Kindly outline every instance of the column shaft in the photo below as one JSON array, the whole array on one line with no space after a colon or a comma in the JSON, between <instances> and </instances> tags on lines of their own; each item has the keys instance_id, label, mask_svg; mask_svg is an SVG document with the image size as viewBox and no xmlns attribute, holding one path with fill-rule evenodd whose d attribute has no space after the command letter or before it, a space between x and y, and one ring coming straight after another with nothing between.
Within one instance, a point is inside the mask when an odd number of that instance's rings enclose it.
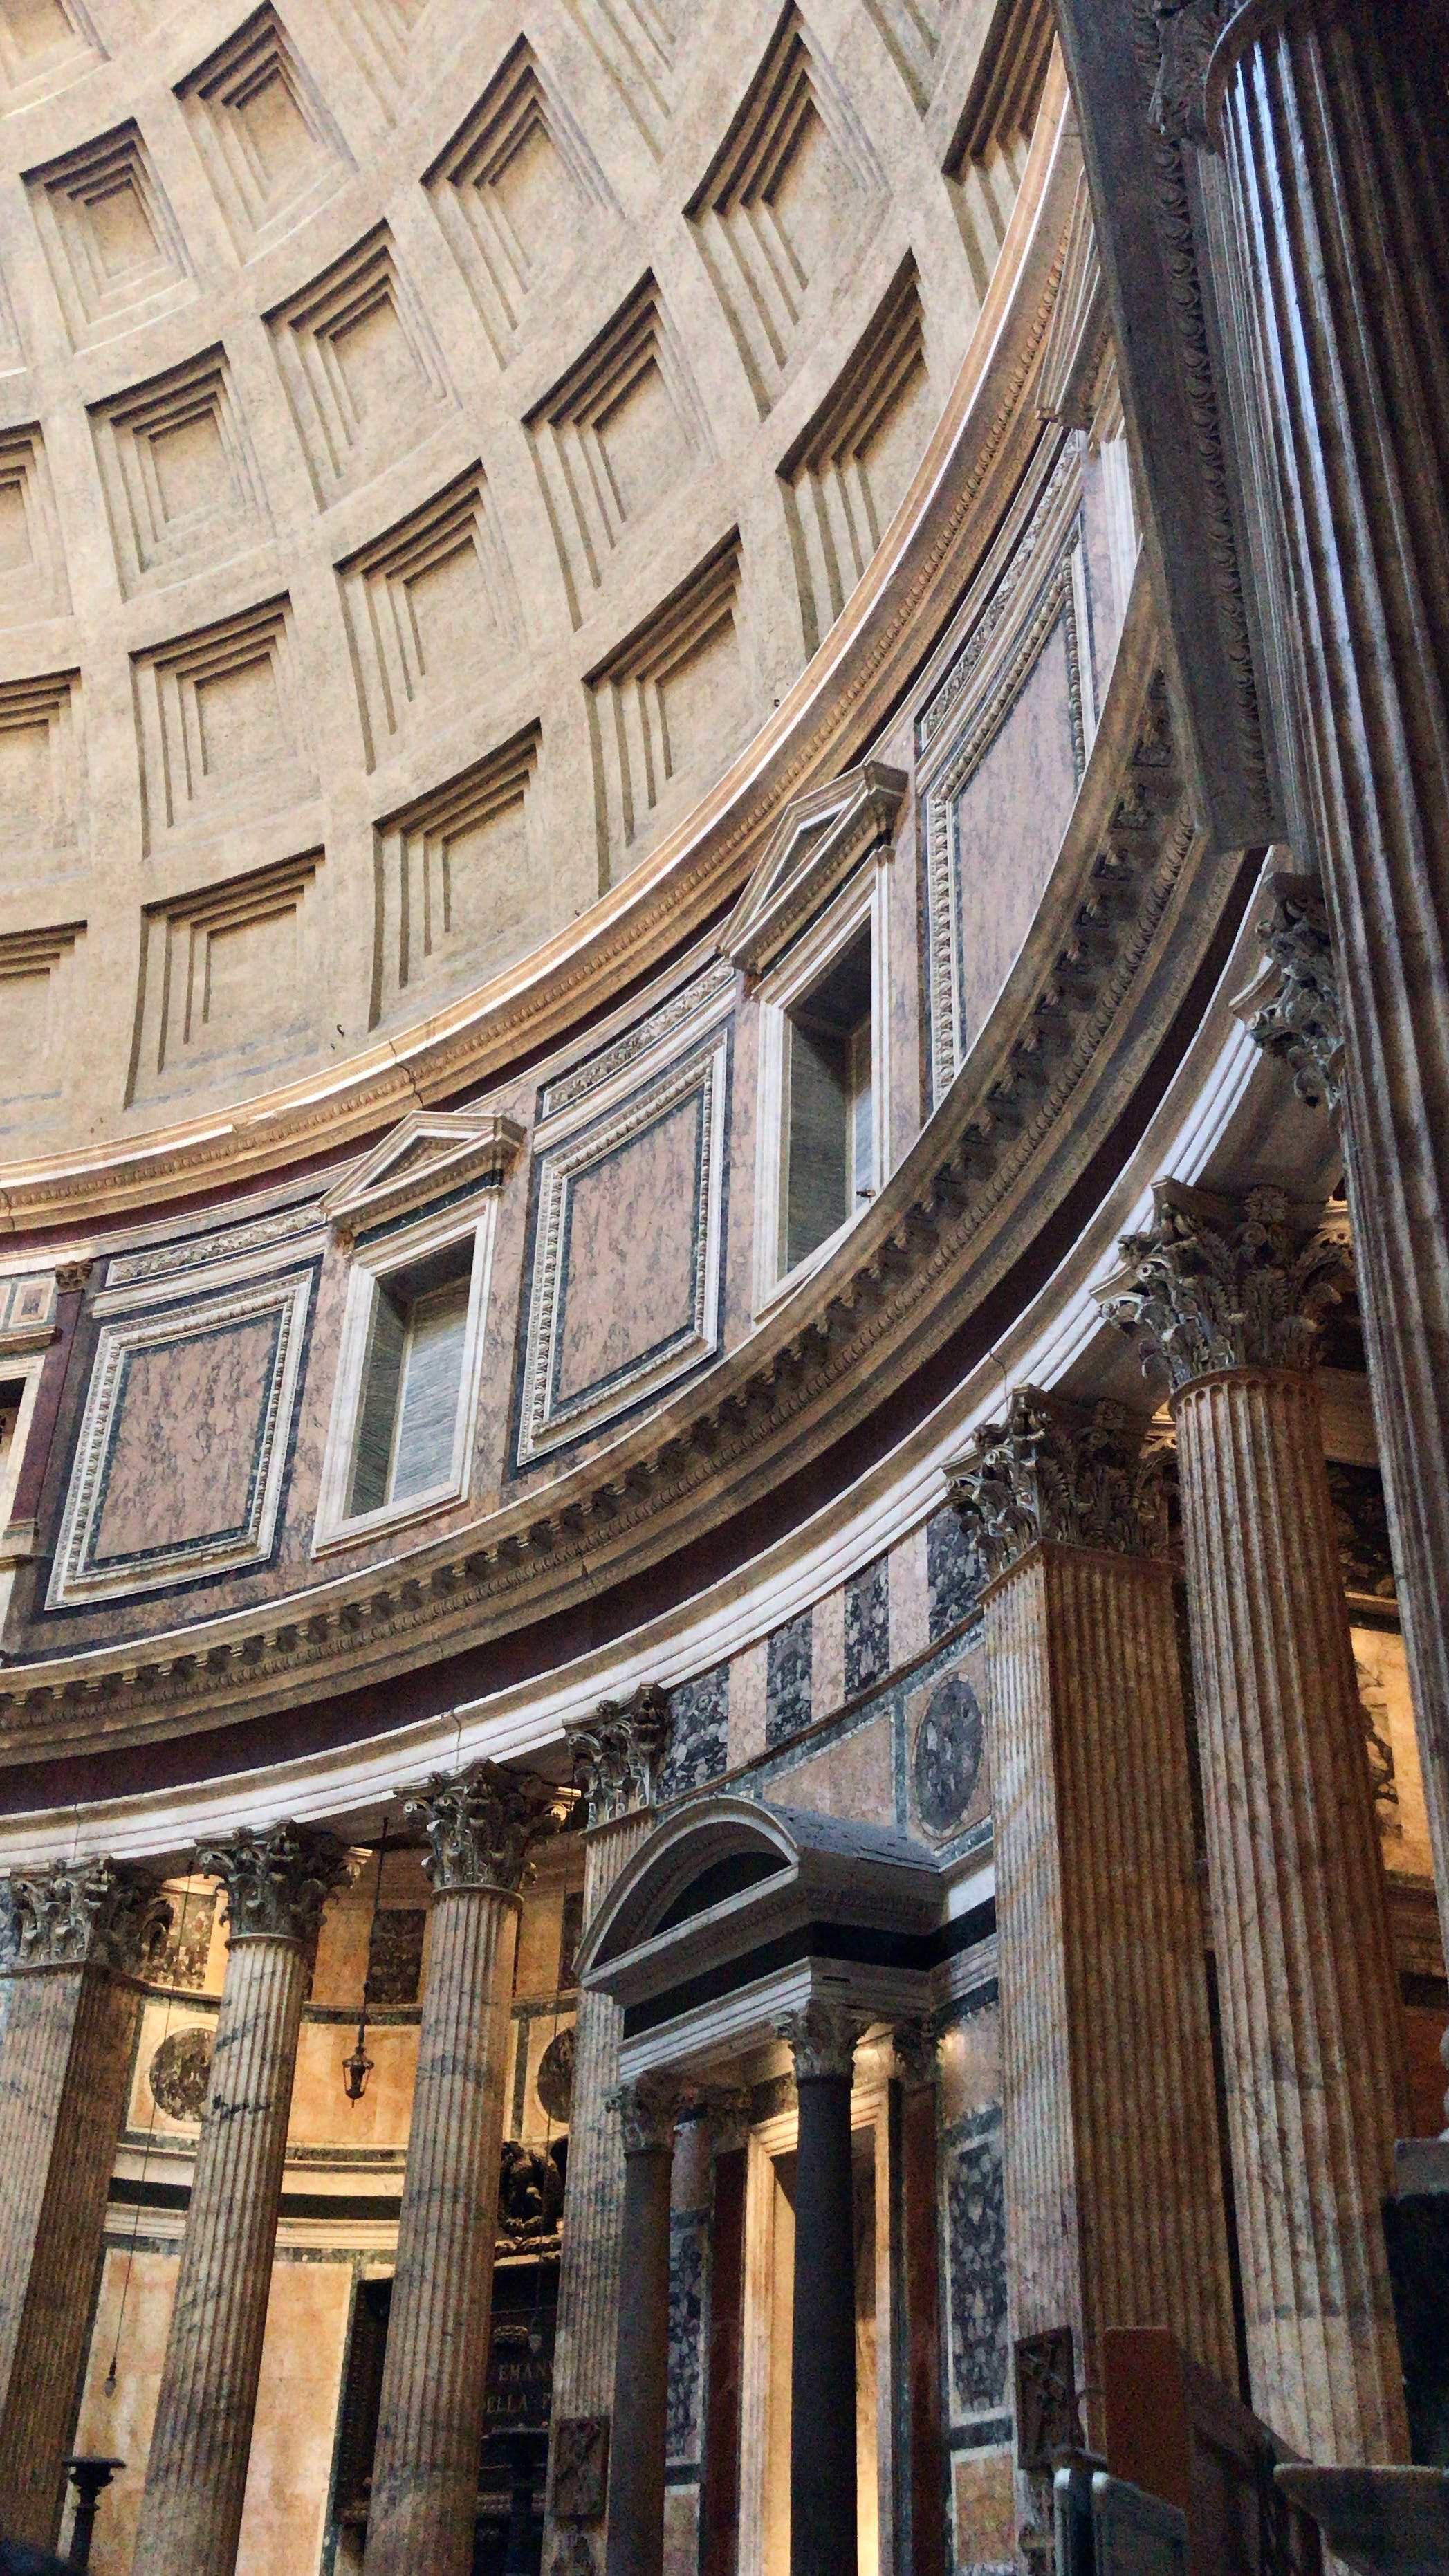
<instances>
[{"instance_id":1,"label":"column shaft","mask_svg":"<svg viewBox=\"0 0 1449 2576\"><path fill-rule=\"evenodd\" d=\"M141 2512L134 2564L149 2576L232 2576L238 2545L271 2276L296 2053L306 1974L301 1939L271 1934L233 1935L227 1968Z\"/></svg>"},{"instance_id":2,"label":"column shaft","mask_svg":"<svg viewBox=\"0 0 1449 2576\"><path fill-rule=\"evenodd\" d=\"M620 2305L620 2240L623 2217L624 2165L618 2122L608 2105L618 2083L622 2013L603 1993L581 1992L577 2009L565 2211L553 2375L552 2420L607 2416L613 2402L617 2330ZM587 1838L583 1918L586 1926L647 1832L652 1819L645 1811L593 1827ZM555 2535L551 2480L545 2564Z\"/></svg>"},{"instance_id":3,"label":"column shaft","mask_svg":"<svg viewBox=\"0 0 1449 2576\"><path fill-rule=\"evenodd\" d=\"M14 1974L0 2061L0 2527L8 2536L46 2550L55 2545L65 2488L63 2457L69 2441L116 2145L124 2117L140 2004L138 1986L93 1964L22 1971Z\"/></svg>"},{"instance_id":4,"label":"column shaft","mask_svg":"<svg viewBox=\"0 0 1449 2576\"><path fill-rule=\"evenodd\" d=\"M1195 1380L1174 1397L1236 2200L1254 2408L1299 2451L1330 2463L1403 2458L1406 2432L1380 2211L1404 2098L1401 2018L1314 1383L1310 1371L1238 1370Z\"/></svg>"},{"instance_id":5,"label":"column shaft","mask_svg":"<svg viewBox=\"0 0 1449 2576\"><path fill-rule=\"evenodd\" d=\"M1035 1549L989 1588L984 1612L992 1724L1003 2053L1003 2137L1013 2336L1073 2326L1088 2442L1101 2446L1099 2337L1108 2326L1163 2325L1229 2386L1236 2381L1232 2303L1186 1737L1170 1573L1160 1561L1052 1543Z\"/></svg>"},{"instance_id":6,"label":"column shaft","mask_svg":"<svg viewBox=\"0 0 1449 2576\"><path fill-rule=\"evenodd\" d=\"M669 2338L670 2196L673 2149L669 2143L635 2146L625 2154L620 2270L628 2292L620 2299L608 2493L606 2576L662 2576Z\"/></svg>"},{"instance_id":7,"label":"column shaft","mask_svg":"<svg viewBox=\"0 0 1449 2576\"><path fill-rule=\"evenodd\" d=\"M488 2352L503 2120L503 2089L518 1921L518 1899L492 1887L460 1887L436 1893L380 2411L365 2562L367 2576L467 2576L472 2564Z\"/></svg>"},{"instance_id":8,"label":"column shaft","mask_svg":"<svg viewBox=\"0 0 1449 2576\"><path fill-rule=\"evenodd\" d=\"M1337 0L1337 5L1245 9L1221 42L1208 93L1226 166L1202 159L1219 306L1230 319L1227 371L1253 508L1271 691L1298 863L1321 867L1333 927L1346 1046L1348 1182L1366 1330L1442 1912L1449 1919L1449 1396L1449 319L1449 109L1443 71L1449 16L1440 0L1402 10L1383 0Z\"/></svg>"},{"instance_id":9,"label":"column shaft","mask_svg":"<svg viewBox=\"0 0 1449 2576\"><path fill-rule=\"evenodd\" d=\"M831 2073L798 2077L799 2124L795 2206L795 2257L792 2335L791 2502L790 2576L853 2576L858 2563L854 2215L850 2075Z\"/></svg>"}]
</instances>

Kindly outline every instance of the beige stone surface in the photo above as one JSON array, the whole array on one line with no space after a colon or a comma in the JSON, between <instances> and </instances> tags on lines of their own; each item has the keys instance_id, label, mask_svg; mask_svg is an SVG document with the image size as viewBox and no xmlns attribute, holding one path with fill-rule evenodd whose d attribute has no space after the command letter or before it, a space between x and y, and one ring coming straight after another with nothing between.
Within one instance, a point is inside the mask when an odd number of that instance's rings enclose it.
<instances>
[{"instance_id":1,"label":"beige stone surface","mask_svg":"<svg viewBox=\"0 0 1449 2576\"><path fill-rule=\"evenodd\" d=\"M1023 151L1013 131L950 177L923 114L947 61L933 22L911 12L910 58L871 12L834 0L785 23L764 0L691 18L551 0L523 39L503 8L440 0L422 18L361 0L339 29L315 0L242 46L228 0L156 21L112 2L90 35L16 39L17 115L0 120L5 292L0 430L19 500L12 609L0 635L0 787L33 821L0 886L0 948L45 933L14 988L34 1081L12 1108L8 1145L137 1127L339 1061L473 987L579 913L685 811L799 670L872 556L939 412L994 262ZM720 156L733 119L739 170L769 169L771 102L783 77L802 106L756 230ZM883 395L871 353L894 352ZM522 116L526 149L498 140Z\"/></svg>"},{"instance_id":2,"label":"beige stone surface","mask_svg":"<svg viewBox=\"0 0 1449 2576\"><path fill-rule=\"evenodd\" d=\"M237 2576L274 2576L279 2566L311 2567L320 2563L335 2425L352 2288L351 2262L281 2260L274 2265L237 2560Z\"/></svg>"}]
</instances>

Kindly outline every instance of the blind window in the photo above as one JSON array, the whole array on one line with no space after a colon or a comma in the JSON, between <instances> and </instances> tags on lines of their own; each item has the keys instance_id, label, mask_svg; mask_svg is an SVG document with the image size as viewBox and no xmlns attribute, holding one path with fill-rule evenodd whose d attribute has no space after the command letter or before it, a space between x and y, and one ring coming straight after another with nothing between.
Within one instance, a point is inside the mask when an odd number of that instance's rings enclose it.
<instances>
[{"instance_id":1,"label":"blind window","mask_svg":"<svg viewBox=\"0 0 1449 2576\"><path fill-rule=\"evenodd\" d=\"M419 1495L450 1481L461 1396L471 1287L472 1239L408 1273L395 1274L377 1285L358 1421L349 1511L355 1516Z\"/></svg>"},{"instance_id":2,"label":"blind window","mask_svg":"<svg viewBox=\"0 0 1449 2576\"><path fill-rule=\"evenodd\" d=\"M787 1100L782 1236L782 1266L788 1272L830 1238L873 1192L874 1132L871 947L868 929L855 938L816 987L788 1013Z\"/></svg>"}]
</instances>

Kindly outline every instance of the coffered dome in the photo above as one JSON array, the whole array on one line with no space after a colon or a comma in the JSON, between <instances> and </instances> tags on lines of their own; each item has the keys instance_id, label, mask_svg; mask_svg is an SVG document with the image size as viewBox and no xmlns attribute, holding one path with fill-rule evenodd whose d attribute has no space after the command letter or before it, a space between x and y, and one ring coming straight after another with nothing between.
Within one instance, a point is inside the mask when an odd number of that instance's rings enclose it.
<instances>
[{"instance_id":1,"label":"coffered dome","mask_svg":"<svg viewBox=\"0 0 1449 2576\"><path fill-rule=\"evenodd\" d=\"M239 1104L336 1094L507 1002L546 943L545 980L646 889L668 896L710 791L759 767L762 733L810 701L957 380L1016 196L1046 64L1047 11L1012 11L983 50L947 0L872 0L866 8L546 0L520 21L500 0L289 0L240 14L235 0L4 0L0 12L0 778L0 963L8 1041L0 1161L23 1165L158 1132L175 1141Z\"/></svg>"}]
</instances>

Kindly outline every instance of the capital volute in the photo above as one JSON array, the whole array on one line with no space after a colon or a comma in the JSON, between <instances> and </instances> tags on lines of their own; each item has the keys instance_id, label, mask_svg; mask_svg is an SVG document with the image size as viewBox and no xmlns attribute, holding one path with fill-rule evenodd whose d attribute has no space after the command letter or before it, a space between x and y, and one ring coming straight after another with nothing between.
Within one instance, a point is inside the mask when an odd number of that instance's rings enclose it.
<instances>
[{"instance_id":1,"label":"capital volute","mask_svg":"<svg viewBox=\"0 0 1449 2576\"><path fill-rule=\"evenodd\" d=\"M896 2024L892 2033L892 2050L899 2079L907 2089L916 2090L936 2085L940 2070L940 2031L932 2019L921 2019Z\"/></svg>"},{"instance_id":2,"label":"capital volute","mask_svg":"<svg viewBox=\"0 0 1449 2576\"><path fill-rule=\"evenodd\" d=\"M866 2027L865 2018L834 2001L817 1995L801 2008L783 2017L777 2025L777 2035L786 2041L792 2055L797 2083L824 2078L851 2079L855 2050Z\"/></svg>"},{"instance_id":3,"label":"capital volute","mask_svg":"<svg viewBox=\"0 0 1449 2576\"><path fill-rule=\"evenodd\" d=\"M1145 1375L1165 1375L1174 1394L1206 1374L1245 1368L1304 1371L1316 1363L1323 1317L1341 1297L1353 1274L1345 1226L1325 1219L1322 1208L1297 1206L1280 1188L1258 1187L1234 1198L1165 1182L1155 1188L1153 1222L1149 1232L1121 1238L1124 1268L1096 1292L1104 1314L1136 1343Z\"/></svg>"},{"instance_id":4,"label":"capital volute","mask_svg":"<svg viewBox=\"0 0 1449 2576\"><path fill-rule=\"evenodd\" d=\"M589 1826L610 1822L653 1805L673 1731L669 1696L659 1687L645 1683L626 1699L601 1701L591 1719L565 1723L564 1732L573 1763L573 1777L586 1802Z\"/></svg>"},{"instance_id":5,"label":"capital volute","mask_svg":"<svg viewBox=\"0 0 1449 2576\"><path fill-rule=\"evenodd\" d=\"M1231 1005L1255 1043L1289 1065L1298 1095L1311 1106L1323 1105L1336 1117L1342 1109L1344 1077L1344 1038L1338 980L1322 887L1314 877L1278 873L1269 880L1270 907L1256 933L1266 955L1256 977Z\"/></svg>"},{"instance_id":6,"label":"capital volute","mask_svg":"<svg viewBox=\"0 0 1449 2576\"><path fill-rule=\"evenodd\" d=\"M141 1866L96 1857L12 1872L3 1883L3 1967L10 1972L62 1966L93 1966L135 1976L155 1961L172 1920L172 1910L154 1874Z\"/></svg>"},{"instance_id":7,"label":"capital volute","mask_svg":"<svg viewBox=\"0 0 1449 2576\"><path fill-rule=\"evenodd\" d=\"M608 2097L619 2118L625 2156L670 2149L685 2099L685 2089L681 2079L667 2069L650 2070L618 2088Z\"/></svg>"},{"instance_id":8,"label":"capital volute","mask_svg":"<svg viewBox=\"0 0 1449 2576\"><path fill-rule=\"evenodd\" d=\"M1144 1447L1142 1429L1122 1406L1106 1401L1090 1407L1069 1404L1028 1385L1013 1392L1005 1419L978 1428L961 1460L948 1471L950 1496L988 1578L1004 1572L1036 1546L1051 1544L1132 1554L1161 1553L1167 1538L1166 1482L1169 1459L1160 1446Z\"/></svg>"},{"instance_id":9,"label":"capital volute","mask_svg":"<svg viewBox=\"0 0 1449 2576\"><path fill-rule=\"evenodd\" d=\"M555 1786L530 1773L511 1771L484 1760L457 1775L436 1774L405 1803L404 1816L422 1827L429 1847L423 1868L436 1894L470 1887L516 1894L525 1882L533 1846L563 1826L567 1803Z\"/></svg>"},{"instance_id":10,"label":"capital volute","mask_svg":"<svg viewBox=\"0 0 1449 2576\"><path fill-rule=\"evenodd\" d=\"M224 1841L199 1846L194 1859L198 1872L221 1880L227 1898L225 1918L231 1943L252 1938L288 1939L306 1945L316 1933L325 1904L349 1880L355 1863L346 1846L332 1832L284 1821L260 1830L242 1827Z\"/></svg>"}]
</instances>

